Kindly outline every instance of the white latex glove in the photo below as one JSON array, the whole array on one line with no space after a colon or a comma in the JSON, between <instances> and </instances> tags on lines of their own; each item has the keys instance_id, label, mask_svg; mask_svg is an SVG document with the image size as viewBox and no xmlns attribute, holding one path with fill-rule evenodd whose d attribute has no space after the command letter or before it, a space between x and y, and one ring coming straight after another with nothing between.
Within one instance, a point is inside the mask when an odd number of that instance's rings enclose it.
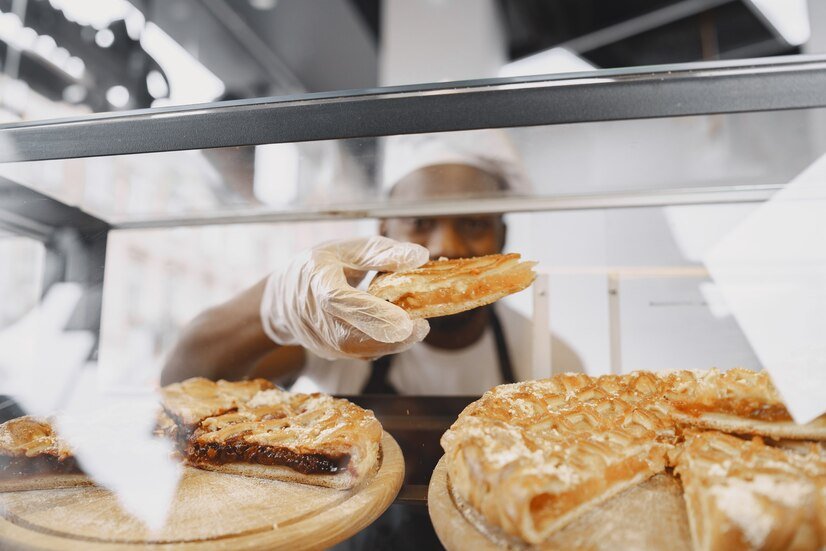
<instances>
[{"instance_id":1,"label":"white latex glove","mask_svg":"<svg viewBox=\"0 0 826 551\"><path fill-rule=\"evenodd\" d=\"M402 351L425 338L430 326L424 319L412 320L403 309L353 287L370 271L401 271L415 268L430 260L427 248L411 243L401 243L385 237L372 237L330 242L304 252L293 259L284 271L274 273L268 278L261 305L261 317L264 330L271 339L280 345L299 345L326 359L353 358L369 359Z\"/></svg>"}]
</instances>

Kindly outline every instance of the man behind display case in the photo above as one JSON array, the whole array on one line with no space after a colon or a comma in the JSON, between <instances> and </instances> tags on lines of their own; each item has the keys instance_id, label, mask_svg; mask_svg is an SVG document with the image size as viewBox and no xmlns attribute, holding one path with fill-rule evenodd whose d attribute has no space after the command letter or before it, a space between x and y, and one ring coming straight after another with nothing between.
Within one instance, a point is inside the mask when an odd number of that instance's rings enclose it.
<instances>
[{"instance_id":1,"label":"man behind display case","mask_svg":"<svg viewBox=\"0 0 826 551\"><path fill-rule=\"evenodd\" d=\"M354 288L368 272L413 269L430 259L480 256L503 252L507 228L501 214L387 219L380 223L381 236L333 241L299 254L286 266L227 302L204 311L187 326L168 357L162 375L163 385L195 376L231 380L258 376L282 381L293 380L293 391L344 394L478 395L497 384L530 378L531 322L502 303L428 321L411 319L402 309ZM393 137L386 141L383 186L390 201L443 200L498 196L527 191L528 186L518 158L504 131L485 130ZM582 371L579 359L567 344L553 337L553 364L563 371Z\"/></svg>"},{"instance_id":2,"label":"man behind display case","mask_svg":"<svg viewBox=\"0 0 826 551\"><path fill-rule=\"evenodd\" d=\"M442 318L412 320L402 309L354 288L369 271L395 271L416 268L430 259L471 257L499 253L504 249L507 228L501 214L387 219L380 223L380 236L325 243L296 256L285 269L274 273L226 303L207 310L189 324L168 359L161 378L164 385L193 376L232 379L261 376L281 381L292 377L291 391L343 394L479 395L498 384L530 378L531 322L501 303ZM517 155L504 132L487 130L391 138L386 142L383 187L390 201L444 200L495 196L528 191ZM336 549L427 549L440 547L425 507L394 505L370 526ZM554 364L565 371L582 371L577 355L563 342L553 338Z\"/></svg>"}]
</instances>

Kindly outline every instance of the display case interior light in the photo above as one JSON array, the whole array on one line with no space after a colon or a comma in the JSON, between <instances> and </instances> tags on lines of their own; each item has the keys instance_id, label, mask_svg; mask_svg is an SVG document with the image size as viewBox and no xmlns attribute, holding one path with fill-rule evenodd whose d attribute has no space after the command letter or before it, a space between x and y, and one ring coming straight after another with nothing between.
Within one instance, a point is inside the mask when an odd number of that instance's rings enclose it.
<instances>
[{"instance_id":1,"label":"display case interior light","mask_svg":"<svg viewBox=\"0 0 826 551\"><path fill-rule=\"evenodd\" d=\"M95 43L102 48L106 48L110 47L114 43L115 37L113 32L110 29L106 28L97 32L95 36Z\"/></svg>"},{"instance_id":2,"label":"display case interior light","mask_svg":"<svg viewBox=\"0 0 826 551\"><path fill-rule=\"evenodd\" d=\"M560 47L555 47L508 63L499 70L499 77L511 77L575 72L595 70L596 67L570 50Z\"/></svg>"},{"instance_id":3,"label":"display case interior light","mask_svg":"<svg viewBox=\"0 0 826 551\"><path fill-rule=\"evenodd\" d=\"M130 99L130 95L128 89L120 84L112 87L107 91L106 96L107 100L113 107L120 108L126 107Z\"/></svg>"},{"instance_id":4,"label":"display case interior light","mask_svg":"<svg viewBox=\"0 0 826 551\"><path fill-rule=\"evenodd\" d=\"M128 0L108 0L103 2L98 0L49 0L53 8L61 11L67 19L82 25L89 25L99 30L106 29L113 21L126 18L133 11L138 11Z\"/></svg>"},{"instance_id":5,"label":"display case interior light","mask_svg":"<svg viewBox=\"0 0 826 551\"><path fill-rule=\"evenodd\" d=\"M250 6L258 10L262 10L262 11L274 9L278 5L278 0L249 0Z\"/></svg>"},{"instance_id":6,"label":"display case interior light","mask_svg":"<svg viewBox=\"0 0 826 551\"><path fill-rule=\"evenodd\" d=\"M53 8L61 10L68 19L82 25L90 25L99 31L94 38L100 47L107 48L113 44L114 36L108 28L113 22L121 19L125 21L128 34L132 39L139 40L144 50L158 62L169 80L169 97L157 99L154 106L196 103L211 101L222 95L225 89L223 82L176 41L155 24L146 21L144 14L127 0L110 0L103 2L96 0L49 0ZM83 61L73 57L66 64L67 72L74 75L80 65L74 60Z\"/></svg>"},{"instance_id":7,"label":"display case interior light","mask_svg":"<svg viewBox=\"0 0 826 551\"><path fill-rule=\"evenodd\" d=\"M747 0L747 4L767 23L772 27L779 37L791 46L799 46L806 43L811 35L810 20L808 10L808 0Z\"/></svg>"}]
</instances>

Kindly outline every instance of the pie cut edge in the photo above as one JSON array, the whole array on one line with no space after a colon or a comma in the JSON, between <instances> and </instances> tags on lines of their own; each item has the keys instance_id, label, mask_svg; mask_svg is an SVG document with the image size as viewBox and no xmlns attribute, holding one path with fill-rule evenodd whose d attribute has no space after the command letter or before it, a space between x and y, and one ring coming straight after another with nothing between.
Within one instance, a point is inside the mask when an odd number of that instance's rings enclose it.
<instances>
[{"instance_id":1,"label":"pie cut edge","mask_svg":"<svg viewBox=\"0 0 826 551\"><path fill-rule=\"evenodd\" d=\"M155 431L175 441L179 456L189 465L207 470L342 489L354 488L375 471L380 464L382 427L371 411L363 409L349 401L322 394L295 394L276 388L266 380L231 382L194 378L161 389L162 408ZM52 420L25 416L0 424L0 492L63 487L91 484L76 461L71 447L56 433Z\"/></svg>"},{"instance_id":2,"label":"pie cut edge","mask_svg":"<svg viewBox=\"0 0 826 551\"><path fill-rule=\"evenodd\" d=\"M772 436L792 439L811 438L826 440L826 419L821 418L803 428L787 420L765 421L765 411L771 410L778 420L788 415L780 410L781 403L766 374L736 368L728 371L675 372L660 374L642 372L593 378L583 374L566 374L544 380L497 386L467 408L442 438L449 481L456 495L493 527L524 542L536 545L590 508L606 494L617 493L633 479L644 478L673 466L688 427L708 425L713 404L727 397L739 405L740 418L729 407L724 416L726 426L746 427L754 417L760 418L750 432L758 432L770 423ZM609 472L617 457L638 457L637 468ZM593 480L601 480L595 493Z\"/></svg>"}]
</instances>

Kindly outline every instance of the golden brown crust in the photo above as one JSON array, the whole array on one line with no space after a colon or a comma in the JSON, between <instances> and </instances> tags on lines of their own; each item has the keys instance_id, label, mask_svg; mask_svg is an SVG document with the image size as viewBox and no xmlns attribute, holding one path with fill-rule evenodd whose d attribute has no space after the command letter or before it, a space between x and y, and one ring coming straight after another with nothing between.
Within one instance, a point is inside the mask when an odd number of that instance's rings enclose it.
<instances>
[{"instance_id":1,"label":"golden brown crust","mask_svg":"<svg viewBox=\"0 0 826 551\"><path fill-rule=\"evenodd\" d=\"M822 549L826 543L826 462L811 446L807 452L768 446L758 437L748 440L714 431L690 434L676 459L675 472L680 476L689 513L690 525L695 548L712 551L734 549Z\"/></svg>"},{"instance_id":2,"label":"golden brown crust","mask_svg":"<svg viewBox=\"0 0 826 551\"><path fill-rule=\"evenodd\" d=\"M414 270L379 274L370 284L367 292L401 307L413 318L427 318L450 315L493 303L499 299L527 288L536 277L532 269L536 262L520 262L520 254L510 253L463 259L442 259L430 262Z\"/></svg>"},{"instance_id":3,"label":"golden brown crust","mask_svg":"<svg viewBox=\"0 0 826 551\"><path fill-rule=\"evenodd\" d=\"M211 470L290 480L338 488L348 488L358 483L372 471L378 460L378 450L382 432L381 426L371 411L363 409L348 401L323 394L295 394L275 388L268 382L261 379L236 383L199 379L185 381L169 391L169 387L164 389L164 410L177 423L177 438L187 462L194 466ZM185 426L182 420L195 422Z\"/></svg>"},{"instance_id":4,"label":"golden brown crust","mask_svg":"<svg viewBox=\"0 0 826 551\"><path fill-rule=\"evenodd\" d=\"M826 415L804 425L795 424L765 371L757 372L740 368L735 368L725 371L713 369L705 371L680 371L663 374L667 382L664 398L671 407L672 416L681 424L731 433L759 435L779 439L799 439L826 440Z\"/></svg>"},{"instance_id":5,"label":"golden brown crust","mask_svg":"<svg viewBox=\"0 0 826 551\"><path fill-rule=\"evenodd\" d=\"M50 420L29 416L23 416L0 424L0 492L61 488L92 484L90 480L83 474L67 443L57 436Z\"/></svg>"},{"instance_id":6,"label":"golden brown crust","mask_svg":"<svg viewBox=\"0 0 826 551\"><path fill-rule=\"evenodd\" d=\"M450 480L456 494L482 514L489 523L529 543L538 543L596 503L663 470L670 443L674 438L674 428L668 416L653 405L647 407L650 395L660 392L662 380L649 372L626 377L606 377L601 384L584 374L566 374L549 379L495 387L466 409L442 439Z\"/></svg>"},{"instance_id":7,"label":"golden brown crust","mask_svg":"<svg viewBox=\"0 0 826 551\"><path fill-rule=\"evenodd\" d=\"M24 416L7 421L0 426L0 456L20 456L33 457L46 454L60 459L64 459L72 454L68 445L58 437L52 426L50 420L31 416Z\"/></svg>"},{"instance_id":8,"label":"golden brown crust","mask_svg":"<svg viewBox=\"0 0 826 551\"><path fill-rule=\"evenodd\" d=\"M223 380L213 381L200 377L194 377L179 383L170 384L161 389L161 403L168 416L172 418L177 424L188 427L192 427L205 418L236 410L239 406L249 400L259 391L274 388L271 382L261 379L232 382Z\"/></svg>"},{"instance_id":9,"label":"golden brown crust","mask_svg":"<svg viewBox=\"0 0 826 551\"><path fill-rule=\"evenodd\" d=\"M814 435L826 440L826 428L821 419L802 428L787 421L767 421L764 414L768 407L777 407L776 395L766 374L734 370L728 373L712 372L636 373L593 378L583 374L563 374L550 379L498 386L467 407L442 439L448 473L455 494L493 526L528 543L539 543L596 503L630 485L663 471L679 454L683 431L708 424L710 418L717 422L712 404L728 399L740 405L741 418L725 407L727 425L756 432L767 429L788 439Z\"/></svg>"},{"instance_id":10,"label":"golden brown crust","mask_svg":"<svg viewBox=\"0 0 826 551\"><path fill-rule=\"evenodd\" d=\"M713 370L703 371L678 371L665 374L669 382L665 397L680 412L697 417L706 412L713 412L751 419L769 421L790 421L791 417L770 380L767 372L757 372L740 368L736 368L725 371Z\"/></svg>"},{"instance_id":11,"label":"golden brown crust","mask_svg":"<svg viewBox=\"0 0 826 551\"><path fill-rule=\"evenodd\" d=\"M382 427L371 411L363 409L348 401L321 394L295 394L275 388L266 380L231 382L196 378L162 388L163 409L158 418L156 432L175 441L185 460L194 466L223 472L298 482L343 489L355 486L372 473L378 462ZM61 487L89 483L87 478L79 476L79 469L69 446L58 437L50 420L22 417L0 425L0 491Z\"/></svg>"}]
</instances>

